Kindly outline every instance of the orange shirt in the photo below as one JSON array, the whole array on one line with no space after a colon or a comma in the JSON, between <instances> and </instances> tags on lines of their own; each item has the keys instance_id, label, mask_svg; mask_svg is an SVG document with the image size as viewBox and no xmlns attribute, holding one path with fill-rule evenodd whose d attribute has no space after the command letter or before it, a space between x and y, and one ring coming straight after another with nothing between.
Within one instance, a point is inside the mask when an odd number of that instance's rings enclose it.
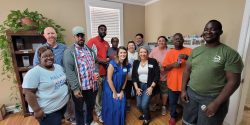
<instances>
[{"instance_id":1,"label":"orange shirt","mask_svg":"<svg viewBox=\"0 0 250 125\"><path fill-rule=\"evenodd\" d=\"M182 59L181 67L177 68L172 68L167 74L167 82L168 88L172 90L173 91L181 91L182 83L182 78L184 70L186 66L186 60ZM180 50L172 49L167 53L165 59L163 61L162 66L164 66L164 67L173 63L177 62L177 61L179 54L183 54L190 55L190 54L192 50L192 49L184 47L184 48Z\"/></svg>"}]
</instances>

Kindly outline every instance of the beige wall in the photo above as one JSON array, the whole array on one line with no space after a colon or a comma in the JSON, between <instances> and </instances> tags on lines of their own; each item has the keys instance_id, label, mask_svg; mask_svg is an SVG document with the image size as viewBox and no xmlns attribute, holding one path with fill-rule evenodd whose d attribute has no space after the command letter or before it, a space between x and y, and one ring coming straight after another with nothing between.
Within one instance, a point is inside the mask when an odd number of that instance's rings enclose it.
<instances>
[{"instance_id":1,"label":"beige wall","mask_svg":"<svg viewBox=\"0 0 250 125\"><path fill-rule=\"evenodd\" d=\"M222 22L224 33L222 36L222 41L232 47L237 48L239 37L242 19L244 8L245 0L206 0L208 1L200 0L160 0L160 1L145 7L145 35L146 41L152 42L156 40L159 35L163 35L170 36L177 32L179 32L185 35L201 34L205 25L209 20L214 19L220 20Z\"/></svg>"},{"instance_id":2,"label":"beige wall","mask_svg":"<svg viewBox=\"0 0 250 125\"><path fill-rule=\"evenodd\" d=\"M0 17L0 24L4 21L11 10L23 10L27 8L31 11L37 11L45 16L54 20L58 24L67 30L64 32L65 40L67 44L71 44L73 40L71 33L71 28L77 25L81 25L86 28L85 7L84 0L76 0L72 1L66 0L40 0L42 1L34 0L21 0L23 1L15 0L1 0ZM134 38L134 35L139 32L144 33L145 29L144 28L145 22L144 24L145 15L144 6L140 6L127 4L124 4L124 32L125 46L127 41ZM10 101L9 96L12 93L10 89L13 85L12 81L6 80L0 82L0 90L1 94L0 99L0 104L13 104L17 101ZM0 81L6 76L0 75ZM0 63L0 67L3 65Z\"/></svg>"},{"instance_id":3,"label":"beige wall","mask_svg":"<svg viewBox=\"0 0 250 125\"><path fill-rule=\"evenodd\" d=\"M155 41L159 35L172 35L176 32L180 32L185 35L192 34L199 34L201 33L206 22L211 19L219 19L223 24L224 33L221 39L234 48L238 48L237 47L243 12L245 1L241 0L237 1L233 0L212 0L208 1L192 0L185 1L181 0L160 0L160 1L145 7L136 5L124 4L124 36L125 46L128 40L134 39L135 34L140 32L145 34L145 40L150 42ZM27 8L32 11L36 10L45 16L54 20L58 24L67 29L64 33L65 37L65 41L69 44L73 41L71 34L71 28L76 25L81 25L86 28L84 0L76 0L72 1L64 0L44 0L40 1L28 0L1 0L0 17L0 22L1 24L9 13L9 11L18 9L23 10ZM11 81L7 80L1 81L4 76L0 75L1 84L0 90L1 94L0 99L0 104L11 104L15 103L8 98L11 93L10 88L13 85ZM0 66L2 66L1 62Z\"/></svg>"},{"instance_id":4,"label":"beige wall","mask_svg":"<svg viewBox=\"0 0 250 125\"><path fill-rule=\"evenodd\" d=\"M145 29L145 8L144 6L132 5L128 4L124 4L124 42L125 40L124 45L126 46L128 41L130 40L134 40L136 34L139 33L143 33L144 35Z\"/></svg>"}]
</instances>

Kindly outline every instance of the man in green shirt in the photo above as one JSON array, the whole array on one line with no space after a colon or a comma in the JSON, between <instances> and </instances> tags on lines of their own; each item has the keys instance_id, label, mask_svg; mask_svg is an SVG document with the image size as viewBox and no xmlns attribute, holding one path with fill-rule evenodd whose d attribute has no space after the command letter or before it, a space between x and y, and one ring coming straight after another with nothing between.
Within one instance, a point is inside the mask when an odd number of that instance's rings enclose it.
<instances>
[{"instance_id":1,"label":"man in green shirt","mask_svg":"<svg viewBox=\"0 0 250 125\"><path fill-rule=\"evenodd\" d=\"M220 36L223 32L221 23L216 20L210 20L205 27L202 35L206 43L206 45L195 48L188 59L187 65L183 75L183 83L181 97L182 101L186 103L184 104L183 117L183 123L187 125L191 124L202 125L221 125L228 111L229 99L230 97L239 86L240 85L241 73L243 68L243 64L240 55L236 51L224 44L220 42Z\"/></svg>"}]
</instances>

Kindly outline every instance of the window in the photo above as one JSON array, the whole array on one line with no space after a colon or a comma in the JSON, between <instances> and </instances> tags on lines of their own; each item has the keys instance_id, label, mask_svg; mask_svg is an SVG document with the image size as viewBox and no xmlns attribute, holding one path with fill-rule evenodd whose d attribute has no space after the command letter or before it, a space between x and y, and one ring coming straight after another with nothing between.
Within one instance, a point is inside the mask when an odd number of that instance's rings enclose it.
<instances>
[{"instance_id":1,"label":"window","mask_svg":"<svg viewBox=\"0 0 250 125\"><path fill-rule=\"evenodd\" d=\"M123 42L123 5L119 3L115 3L111 2L96 0L86 0L85 4L87 20L87 29L88 33L87 35L89 39L98 35L97 30L98 32L98 26L101 24L103 24L107 26L107 35L104 39L110 43L111 45L110 41L112 37L118 37L120 41L119 43L120 45L124 45Z\"/></svg>"}]
</instances>

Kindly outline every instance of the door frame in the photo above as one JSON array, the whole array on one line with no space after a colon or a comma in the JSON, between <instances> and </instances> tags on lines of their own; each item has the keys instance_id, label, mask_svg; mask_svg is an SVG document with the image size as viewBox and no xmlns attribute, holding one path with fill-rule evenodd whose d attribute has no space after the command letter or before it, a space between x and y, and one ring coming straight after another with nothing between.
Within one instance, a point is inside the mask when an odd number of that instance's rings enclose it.
<instances>
[{"instance_id":1,"label":"door frame","mask_svg":"<svg viewBox=\"0 0 250 125\"><path fill-rule=\"evenodd\" d=\"M244 64L244 67L241 78L241 83L239 87L230 98L230 103L228 113L225 119L224 124L227 125L238 125L241 123L243 115L244 107L246 100L247 92L249 88L249 84L245 82L250 82L244 80L248 77L246 73L247 72L246 70L247 64L249 64L250 62L247 61L247 56L249 52L248 50L250 47L249 48L250 36L250 0L246 0L245 5L244 13L243 15L242 24L241 28L239 41L237 50L241 57Z\"/></svg>"}]
</instances>

